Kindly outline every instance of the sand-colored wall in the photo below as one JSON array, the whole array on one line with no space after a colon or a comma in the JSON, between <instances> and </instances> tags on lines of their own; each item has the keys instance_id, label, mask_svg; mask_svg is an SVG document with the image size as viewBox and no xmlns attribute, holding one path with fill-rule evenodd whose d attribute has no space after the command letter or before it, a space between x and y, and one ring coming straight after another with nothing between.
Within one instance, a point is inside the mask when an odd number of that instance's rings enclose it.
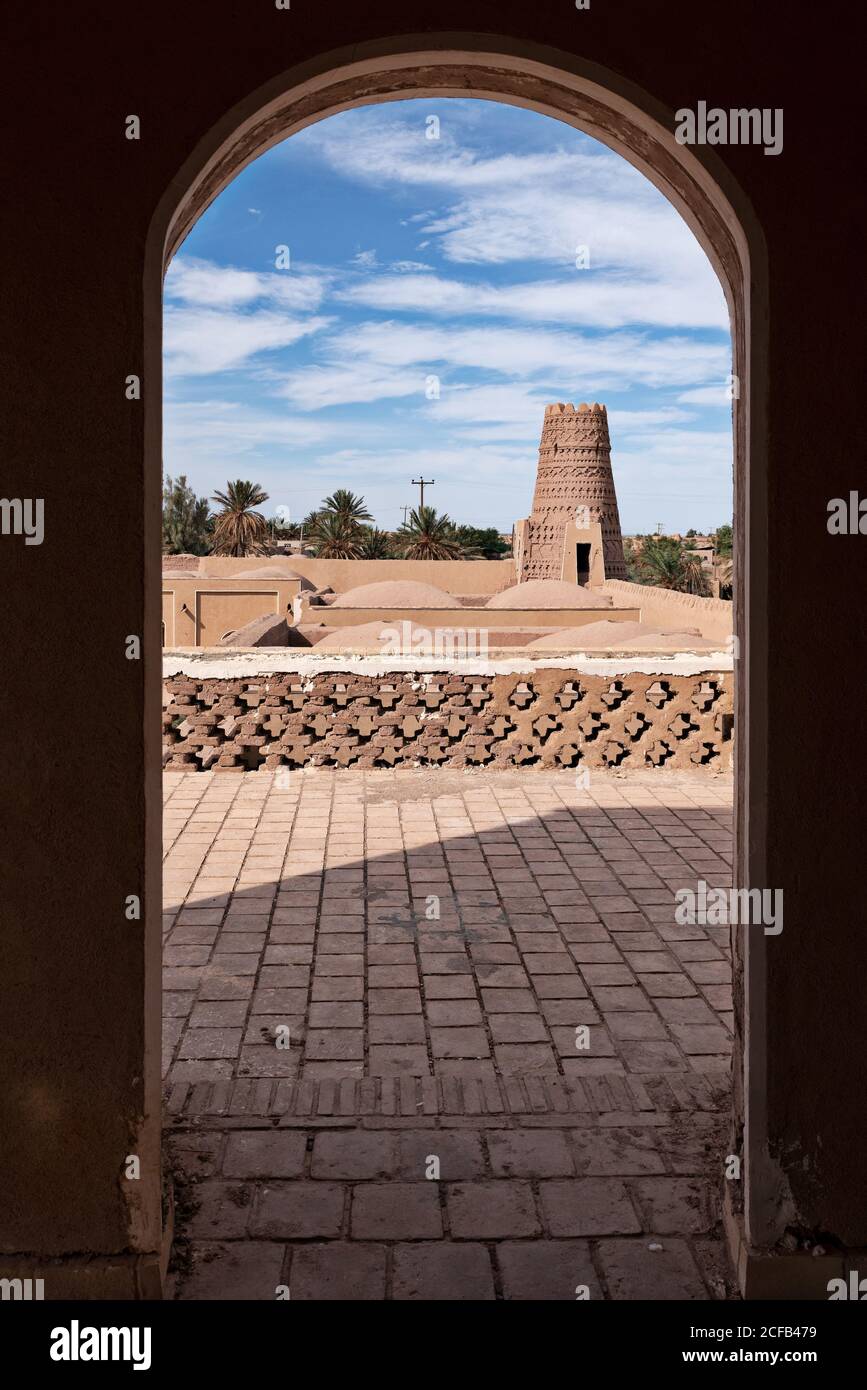
<instances>
[{"instance_id":1,"label":"sand-colored wall","mask_svg":"<svg viewBox=\"0 0 867 1390\"><path fill-rule=\"evenodd\" d=\"M309 606L305 604L302 609L302 622L308 624L323 622L333 629L380 621L385 625L408 621L431 630L439 628L458 631L515 628L551 629L561 627L577 627L602 620L615 621L638 621L640 616L638 608L594 609L505 609L470 608L414 609L351 608L324 606Z\"/></svg>"},{"instance_id":2,"label":"sand-colored wall","mask_svg":"<svg viewBox=\"0 0 867 1390\"><path fill-rule=\"evenodd\" d=\"M210 576L226 576L259 567L282 568L308 578L317 588L330 587L339 593L364 584L386 581L411 581L434 585L452 594L491 595L502 591L514 582L514 567L512 559L467 561L351 560L333 560L291 555L241 558L208 556L200 558L199 573Z\"/></svg>"},{"instance_id":3,"label":"sand-colored wall","mask_svg":"<svg viewBox=\"0 0 867 1390\"><path fill-rule=\"evenodd\" d=\"M616 603L634 603L641 609L641 621L650 626L667 628L698 627L704 637L727 639L733 632L733 605L730 601L689 595L653 586L640 585L625 581L609 579L600 586L603 591L610 593Z\"/></svg>"},{"instance_id":4,"label":"sand-colored wall","mask_svg":"<svg viewBox=\"0 0 867 1390\"><path fill-rule=\"evenodd\" d=\"M567 524L564 531L563 549L560 578L564 581L578 583L577 560L577 545L582 543L590 546L589 587L601 587L605 579L604 546L601 526L597 523L585 527L573 522Z\"/></svg>"},{"instance_id":5,"label":"sand-colored wall","mask_svg":"<svg viewBox=\"0 0 867 1390\"><path fill-rule=\"evenodd\" d=\"M293 599L300 589L299 579L240 580L233 582L228 578L210 581L206 576L192 575L188 578L163 579L162 604L163 646L216 645L224 635L267 613L276 613L293 622Z\"/></svg>"}]
</instances>

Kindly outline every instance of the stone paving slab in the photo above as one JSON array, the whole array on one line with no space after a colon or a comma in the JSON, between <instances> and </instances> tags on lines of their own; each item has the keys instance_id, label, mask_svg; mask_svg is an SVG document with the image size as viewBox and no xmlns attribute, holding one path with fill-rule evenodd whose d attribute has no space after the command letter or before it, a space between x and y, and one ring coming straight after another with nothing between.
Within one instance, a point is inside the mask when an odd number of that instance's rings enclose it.
<instances>
[{"instance_id":1,"label":"stone paving slab","mask_svg":"<svg viewBox=\"0 0 867 1390\"><path fill-rule=\"evenodd\" d=\"M364 1129L356 1118L337 1129L285 1130L261 1120L256 1127L227 1130L216 1116L210 1126L180 1123L171 1140L178 1206L173 1295L181 1299L449 1300L704 1299L733 1297L722 1248L719 1217L720 1173L727 1142L727 1118L706 1112L660 1123L588 1128L559 1121L556 1128L516 1128L514 1117L501 1118L494 1127L449 1129L439 1117L428 1128Z\"/></svg>"},{"instance_id":2,"label":"stone paving slab","mask_svg":"<svg viewBox=\"0 0 867 1390\"><path fill-rule=\"evenodd\" d=\"M723 1078L729 1071L732 1019L727 928L677 925L674 916L678 888L731 882L731 778L701 774L595 774L589 790L579 790L569 772L368 771L326 771L166 774L164 894L165 1069L171 1106L210 1105L238 1101L241 1084L298 1114L299 1087L317 1086L317 1108L334 1082L338 1092L365 1080L377 1082L376 1097L390 1096L404 1079L448 1080L451 1086L526 1090L529 1077L573 1083L576 1094L624 1077L625 1110L633 1107L636 1088ZM660 1107L673 1108L664 1087Z\"/></svg>"}]
</instances>

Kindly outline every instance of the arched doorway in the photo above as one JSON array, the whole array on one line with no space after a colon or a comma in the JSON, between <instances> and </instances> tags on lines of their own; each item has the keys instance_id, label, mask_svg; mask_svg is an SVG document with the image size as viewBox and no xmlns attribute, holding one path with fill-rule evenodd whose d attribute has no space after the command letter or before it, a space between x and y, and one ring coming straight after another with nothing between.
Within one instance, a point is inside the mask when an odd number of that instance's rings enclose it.
<instances>
[{"instance_id":1,"label":"arched doorway","mask_svg":"<svg viewBox=\"0 0 867 1390\"><path fill-rule=\"evenodd\" d=\"M160 363L161 285L167 262L203 209L249 161L302 127L349 107L412 97L473 95L531 108L584 130L633 163L666 195L691 227L717 272L729 305L733 344L736 571L738 653L735 883L764 885L765 793L762 731L766 722L763 625L765 584L763 536L766 501L761 463L764 455L764 256L762 238L745 201L725 171L703 152L702 159L673 140L674 117L622 79L564 55L507 42L451 34L436 40L407 38L348 53L336 52L270 83L229 112L202 143L166 192L150 232L145 265L146 317L146 449L149 460L158 457L161 437ZM734 1148L748 1156L765 1152L763 986L764 937L734 941L738 1045L735 1057ZM770 1213L774 1176L746 1157L744 1164L743 1205L747 1240L761 1245L778 1237ZM151 627L159 620L157 470L151 465L148 480L147 574ZM148 823L149 899L159 897L159 817L152 809ZM154 672L149 677L146 733L152 740L157 691ZM154 982L149 1017L158 1026L159 995Z\"/></svg>"}]
</instances>

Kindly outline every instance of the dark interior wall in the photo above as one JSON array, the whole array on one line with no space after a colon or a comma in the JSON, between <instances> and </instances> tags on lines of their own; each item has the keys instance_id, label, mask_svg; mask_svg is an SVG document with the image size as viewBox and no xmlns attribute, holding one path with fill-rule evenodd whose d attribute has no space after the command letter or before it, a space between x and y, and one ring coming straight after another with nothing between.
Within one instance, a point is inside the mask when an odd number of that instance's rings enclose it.
<instances>
[{"instance_id":1,"label":"dark interior wall","mask_svg":"<svg viewBox=\"0 0 867 1390\"><path fill-rule=\"evenodd\" d=\"M159 611L145 612L145 559L155 574L158 488L149 487L151 544L146 558L143 410L123 395L126 375L143 372L143 264L149 225L169 183L215 123L254 89L316 54L405 33L486 33L575 53L631 80L671 110L697 104L783 107L785 144L778 158L752 147L716 149L752 204L769 252L768 596L750 634L768 664L768 885L785 891L785 932L768 940L767 1010L769 1143L794 1195L799 1223L867 1244L867 1207L853 1189L853 1156L865 1151L862 902L860 847L864 745L838 741L826 673L834 670L840 703L860 699L864 537L827 534L826 502L864 483L860 342L864 212L856 137L862 80L849 7L832 2L801 20L783 0L686 7L671 0L595 0L582 12L568 0L438 0L435 6L295 0L286 12L267 0L211 0L207 5L151 0L142 5L48 3L7 6L3 18L5 140L2 224L2 496L45 498L45 542L37 548L0 535L4 675L3 826L1 1074L3 1096L0 1249L47 1252L153 1250L158 1239L157 1092L144 1093L143 1058L159 1018L142 1002L159 960L123 907L127 894L139 894L158 913L158 881L145 882L145 833L158 831L158 708L144 712L145 664L124 658L127 634L145 634L151 662L159 659ZM122 1181L122 1160L133 1151L146 1159L140 1185ZM43 717L40 691L61 689L65 718ZM141 116L141 141L123 138L128 114ZM107 724L91 697L96 687L113 713ZM82 624L82 602L96 592L100 601ZM146 783L145 726L152 756Z\"/></svg>"}]
</instances>

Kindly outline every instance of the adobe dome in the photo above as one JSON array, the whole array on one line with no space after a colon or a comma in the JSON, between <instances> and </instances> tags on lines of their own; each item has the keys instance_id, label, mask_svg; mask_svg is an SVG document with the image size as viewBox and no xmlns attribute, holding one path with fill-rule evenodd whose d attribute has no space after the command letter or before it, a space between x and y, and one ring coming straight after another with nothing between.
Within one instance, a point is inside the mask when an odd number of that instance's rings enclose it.
<instances>
[{"instance_id":1,"label":"adobe dome","mask_svg":"<svg viewBox=\"0 0 867 1390\"><path fill-rule=\"evenodd\" d=\"M599 609L613 607L612 596L564 581L551 579L529 581L515 585L493 596L485 606L489 609L535 610L554 609Z\"/></svg>"},{"instance_id":2,"label":"adobe dome","mask_svg":"<svg viewBox=\"0 0 867 1390\"><path fill-rule=\"evenodd\" d=\"M461 604L457 598L434 586L414 581L389 580L359 586L339 594L329 607L336 608L385 608L389 609L460 608Z\"/></svg>"},{"instance_id":3,"label":"adobe dome","mask_svg":"<svg viewBox=\"0 0 867 1390\"><path fill-rule=\"evenodd\" d=\"M419 624L391 622L380 620L329 630L327 634L315 642L316 652L379 652L386 646L393 655L413 655L412 640L414 634L419 633L429 640L430 632Z\"/></svg>"},{"instance_id":4,"label":"adobe dome","mask_svg":"<svg viewBox=\"0 0 867 1390\"><path fill-rule=\"evenodd\" d=\"M724 646L723 641L703 638L698 629L666 630L635 622L600 621L582 627L563 629L555 633L548 633L528 644L528 650L562 650L608 652L625 651L629 653L671 654L694 651L719 650Z\"/></svg>"},{"instance_id":5,"label":"adobe dome","mask_svg":"<svg viewBox=\"0 0 867 1390\"><path fill-rule=\"evenodd\" d=\"M222 575L220 577L234 579L242 578L259 579L276 579L291 580L296 579L301 581L301 589L306 590L313 590L315 586L309 580L290 569L286 569L280 566L271 564Z\"/></svg>"},{"instance_id":6,"label":"adobe dome","mask_svg":"<svg viewBox=\"0 0 867 1390\"><path fill-rule=\"evenodd\" d=\"M634 642L629 644L632 650L671 654L696 651L723 651L727 643L722 639L709 639L701 636L696 629L677 630L661 630L654 634L640 637Z\"/></svg>"},{"instance_id":7,"label":"adobe dome","mask_svg":"<svg viewBox=\"0 0 867 1390\"><path fill-rule=\"evenodd\" d=\"M609 620L603 620L576 627L565 628L544 635L527 644L530 650L558 649L587 650L606 650L611 647L621 647L639 637L648 635L656 630L635 621L620 622Z\"/></svg>"}]
</instances>

